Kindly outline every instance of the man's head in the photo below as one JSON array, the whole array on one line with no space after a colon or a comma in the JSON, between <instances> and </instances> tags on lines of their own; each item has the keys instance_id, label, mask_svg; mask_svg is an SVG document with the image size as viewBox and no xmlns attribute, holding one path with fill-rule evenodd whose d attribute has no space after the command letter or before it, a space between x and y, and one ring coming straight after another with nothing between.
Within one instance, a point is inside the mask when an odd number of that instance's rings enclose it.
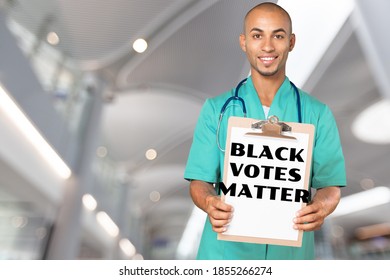
<instances>
[{"instance_id":1,"label":"man's head","mask_svg":"<svg viewBox=\"0 0 390 280\"><path fill-rule=\"evenodd\" d=\"M271 2L266 2L259 4L254 7L250 10L248 11L244 19L244 29L243 31L245 34L246 22L250 14L255 11L259 9L263 9L263 10L279 12L284 15L284 16L288 22L289 26L289 34L292 34L292 21L290 16L288 12L280 6Z\"/></svg>"},{"instance_id":2,"label":"man's head","mask_svg":"<svg viewBox=\"0 0 390 280\"><path fill-rule=\"evenodd\" d=\"M276 4L267 2L257 5L249 11L245 17L243 34L240 35L240 44L242 49L246 54L251 65L252 76L258 74L267 77L277 77L284 78L285 74L285 67L289 52L294 48L295 42L295 36L292 32L292 25L290 16L285 10Z\"/></svg>"}]
</instances>

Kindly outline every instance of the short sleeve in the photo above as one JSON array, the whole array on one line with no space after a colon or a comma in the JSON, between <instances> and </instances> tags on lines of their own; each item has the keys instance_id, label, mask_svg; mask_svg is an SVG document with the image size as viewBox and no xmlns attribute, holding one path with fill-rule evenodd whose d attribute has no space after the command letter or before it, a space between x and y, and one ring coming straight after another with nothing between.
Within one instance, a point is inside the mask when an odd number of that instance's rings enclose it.
<instances>
[{"instance_id":1,"label":"short sleeve","mask_svg":"<svg viewBox=\"0 0 390 280\"><path fill-rule=\"evenodd\" d=\"M216 143L216 129L218 122L218 118L213 105L209 98L207 99L202 108L194 131L193 140L188 157L184 175L184 178L188 180L200 180L212 183L217 182L220 175L220 171L219 150Z\"/></svg>"},{"instance_id":2,"label":"short sleeve","mask_svg":"<svg viewBox=\"0 0 390 280\"><path fill-rule=\"evenodd\" d=\"M345 162L340 141L339 133L336 122L332 113L328 106L324 106L319 116L317 126L316 124L315 140L313 152L312 179L312 188L320 188L330 186L339 186L341 187L346 185L346 181Z\"/></svg>"}]
</instances>

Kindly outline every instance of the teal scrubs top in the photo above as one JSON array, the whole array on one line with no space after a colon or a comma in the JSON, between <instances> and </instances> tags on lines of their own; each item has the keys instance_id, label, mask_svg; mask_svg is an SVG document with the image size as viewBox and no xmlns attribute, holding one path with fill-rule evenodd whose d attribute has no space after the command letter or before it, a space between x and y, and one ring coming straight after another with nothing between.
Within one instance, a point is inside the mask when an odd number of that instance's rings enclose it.
<instances>
[{"instance_id":1,"label":"teal scrubs top","mask_svg":"<svg viewBox=\"0 0 390 280\"><path fill-rule=\"evenodd\" d=\"M345 163L336 122L329 108L314 97L300 90L302 122L315 125L315 134L312 161L311 187L315 189L331 186L346 186ZM220 114L222 106L229 97L234 95L234 89L223 94L206 100L202 108L194 133L193 141L190 151L184 175L186 180L199 180L212 183L222 182L224 161L224 153L217 147L216 133ZM314 232L304 232L301 247L280 246L274 245L225 241L217 240L217 234L212 229L208 218L206 221L196 259L280 259L284 260L293 259L315 259L314 242ZM276 94L270 108L269 116L275 115L283 122L299 122L296 94L287 76ZM261 102L254 87L251 76L239 91L239 95L244 99L247 110L247 117L262 120L266 119L264 113ZM239 102L235 101L228 106L220 126L219 142L224 150L226 141L227 121L230 116L243 116L242 107Z\"/></svg>"}]
</instances>

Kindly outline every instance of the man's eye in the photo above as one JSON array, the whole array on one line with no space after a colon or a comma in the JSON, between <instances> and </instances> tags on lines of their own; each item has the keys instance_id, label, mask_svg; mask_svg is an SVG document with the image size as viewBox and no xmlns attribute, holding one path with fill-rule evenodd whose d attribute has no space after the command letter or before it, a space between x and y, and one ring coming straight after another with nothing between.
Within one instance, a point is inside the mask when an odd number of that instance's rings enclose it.
<instances>
[{"instance_id":1,"label":"man's eye","mask_svg":"<svg viewBox=\"0 0 390 280\"><path fill-rule=\"evenodd\" d=\"M277 39L282 39L285 37L282 35L275 35L274 37Z\"/></svg>"},{"instance_id":2,"label":"man's eye","mask_svg":"<svg viewBox=\"0 0 390 280\"><path fill-rule=\"evenodd\" d=\"M261 38L261 35L259 34L255 34L254 33L253 38L257 39Z\"/></svg>"}]
</instances>

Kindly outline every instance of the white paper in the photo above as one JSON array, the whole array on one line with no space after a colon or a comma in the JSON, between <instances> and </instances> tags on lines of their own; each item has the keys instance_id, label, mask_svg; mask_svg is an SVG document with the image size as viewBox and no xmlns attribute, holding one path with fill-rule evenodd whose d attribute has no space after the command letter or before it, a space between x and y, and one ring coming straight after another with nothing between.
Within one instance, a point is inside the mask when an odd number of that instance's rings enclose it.
<instances>
[{"instance_id":1,"label":"white paper","mask_svg":"<svg viewBox=\"0 0 390 280\"><path fill-rule=\"evenodd\" d=\"M295 202L295 189L307 189L304 185L305 181L306 165L309 135L302 133L289 133L289 136L297 137L297 140L284 139L262 136L246 136L245 133L254 131L246 128L233 127L231 131L230 142L243 144L246 148L246 156L233 156L229 152L228 159L229 163L226 167L228 171L224 183L227 189L232 183L236 183L235 196L231 196L231 192L225 195L225 202L232 205L235 209L233 218L225 234L249 237L268 238L297 241L299 232L293 229L293 219L296 213L302 206L302 201ZM271 188L262 188L262 197L258 199L259 191L255 186L270 186L274 188L275 198L271 200ZM290 158L291 149L302 150L299 155L305 162L301 162L295 157ZM267 158L267 152L259 158L253 156L261 156L263 145L268 147L272 155L272 159ZM281 198L281 188L294 189L285 191L291 195L284 196L284 200L293 200L284 202ZM234 163L241 171L234 177L230 163ZM301 178L298 182L293 182L296 177L289 175L290 169L294 169L293 175L299 174ZM284 160L275 158L275 150L281 147L286 148L279 151L279 157ZM242 193L242 184L247 184L250 194L246 192ZM253 144L253 148L250 154L253 157L249 157L248 144ZM276 167L280 171L276 177ZM248 172L243 173L246 167ZM260 168L260 174L256 173Z\"/></svg>"}]
</instances>

